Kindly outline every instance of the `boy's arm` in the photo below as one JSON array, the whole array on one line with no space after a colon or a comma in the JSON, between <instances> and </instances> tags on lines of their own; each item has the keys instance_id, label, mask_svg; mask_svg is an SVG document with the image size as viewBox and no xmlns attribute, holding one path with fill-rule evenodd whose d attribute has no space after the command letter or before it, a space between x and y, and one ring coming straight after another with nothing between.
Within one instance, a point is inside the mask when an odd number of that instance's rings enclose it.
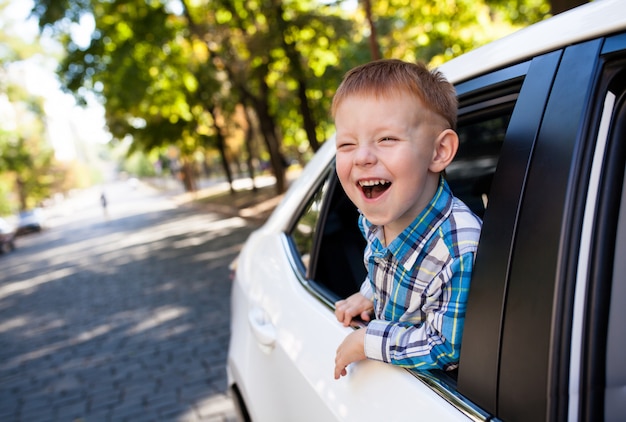
<instances>
[{"instance_id":1,"label":"boy's arm","mask_svg":"<svg viewBox=\"0 0 626 422\"><path fill-rule=\"evenodd\" d=\"M416 324L410 321L400 321L392 322L375 319L368 324L365 339L365 354L369 358L402 366L420 369L453 369L458 365L467 299L473 264L474 253L466 253L455 260L437 277L444 277L445 273L449 274L448 280L443 280L442 287L438 292L432 292L423 309L426 313L426 320L422 323Z\"/></svg>"}]
</instances>

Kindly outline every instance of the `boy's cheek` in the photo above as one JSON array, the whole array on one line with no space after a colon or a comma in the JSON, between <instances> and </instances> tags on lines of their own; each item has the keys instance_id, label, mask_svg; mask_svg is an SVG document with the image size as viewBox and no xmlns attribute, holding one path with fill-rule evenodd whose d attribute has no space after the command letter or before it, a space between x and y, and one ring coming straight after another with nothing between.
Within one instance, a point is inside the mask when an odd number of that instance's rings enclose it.
<instances>
[{"instance_id":1,"label":"boy's cheek","mask_svg":"<svg viewBox=\"0 0 626 422\"><path fill-rule=\"evenodd\" d=\"M342 187L348 198L354 203L359 199L358 193L355 188L353 184L351 184L348 180L350 179L343 179L339 176L339 180Z\"/></svg>"},{"instance_id":2,"label":"boy's cheek","mask_svg":"<svg viewBox=\"0 0 626 422\"><path fill-rule=\"evenodd\" d=\"M340 182L344 188L344 191L347 186L346 184L349 178L349 169L347 169L344 163L338 159L337 158L336 165L336 172Z\"/></svg>"}]
</instances>

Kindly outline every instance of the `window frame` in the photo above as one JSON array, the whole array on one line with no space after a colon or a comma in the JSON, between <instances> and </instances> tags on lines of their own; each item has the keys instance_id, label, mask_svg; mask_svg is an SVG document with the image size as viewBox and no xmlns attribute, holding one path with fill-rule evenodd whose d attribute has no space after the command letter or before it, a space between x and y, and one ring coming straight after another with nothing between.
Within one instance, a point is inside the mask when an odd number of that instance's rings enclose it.
<instances>
[{"instance_id":1,"label":"window frame","mask_svg":"<svg viewBox=\"0 0 626 422\"><path fill-rule=\"evenodd\" d=\"M331 310L335 309L334 302L339 299L336 294L324 286L314 280L311 276L311 270L317 262L320 244L320 229L326 220L326 216L329 205L329 198L332 197L334 166L335 159L332 159L325 167L324 171L320 175L317 181L313 183L309 191L305 196L306 200L302 201L302 205L297 211L293 213L293 218L286 227L282 237L285 250L292 269L299 283L311 294ZM303 216L314 197L321 189L322 195L320 203L320 209L318 218L314 228L313 242L310 254L309 266L307 268L303 263L301 255L293 238L292 234L299 221Z\"/></svg>"}]
</instances>

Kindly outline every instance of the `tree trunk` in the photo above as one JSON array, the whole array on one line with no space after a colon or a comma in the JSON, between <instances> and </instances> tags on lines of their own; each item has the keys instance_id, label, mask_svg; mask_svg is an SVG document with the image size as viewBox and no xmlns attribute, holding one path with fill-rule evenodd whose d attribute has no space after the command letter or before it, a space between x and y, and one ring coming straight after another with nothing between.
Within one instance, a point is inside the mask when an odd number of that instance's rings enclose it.
<instances>
[{"instance_id":1,"label":"tree trunk","mask_svg":"<svg viewBox=\"0 0 626 422\"><path fill-rule=\"evenodd\" d=\"M20 211L26 211L27 209L26 193L25 184L21 177L18 175L16 179L16 187L19 200Z\"/></svg>"},{"instance_id":2,"label":"tree trunk","mask_svg":"<svg viewBox=\"0 0 626 422\"><path fill-rule=\"evenodd\" d=\"M273 0L273 4L277 21L277 25L281 35L281 41L286 54L290 61L292 71L298 84L298 94L300 110L303 120L303 125L311 147L316 152L320 147L316 132L316 122L312 115L307 94L307 88L306 77L301 60L301 56L293 42L288 41L287 36L287 23L284 19L284 12L281 0Z\"/></svg>"},{"instance_id":3,"label":"tree trunk","mask_svg":"<svg viewBox=\"0 0 626 422\"><path fill-rule=\"evenodd\" d=\"M371 0L362 0L363 6L365 10L366 18L369 24L370 28L370 38L369 36L370 49L372 61L378 60L381 58L380 49L378 45L377 37L377 33L373 18L371 4Z\"/></svg>"},{"instance_id":4,"label":"tree trunk","mask_svg":"<svg viewBox=\"0 0 626 422\"><path fill-rule=\"evenodd\" d=\"M281 194L286 191L285 160L280 151L280 143L276 134L276 127L274 121L269 112L269 108L267 104L267 97L260 99L252 98L252 103L258 116L262 134L269 152L271 164L276 181L276 190L277 194Z\"/></svg>"},{"instance_id":5,"label":"tree trunk","mask_svg":"<svg viewBox=\"0 0 626 422\"><path fill-rule=\"evenodd\" d=\"M208 110L211 115L213 119L214 124L216 133L216 137L218 150L220 154L222 166L228 182L229 183L230 193L233 194L236 192L233 186L233 178L226 152L226 143L220 127L218 126L217 121L216 110L213 104Z\"/></svg>"},{"instance_id":6,"label":"tree trunk","mask_svg":"<svg viewBox=\"0 0 626 422\"><path fill-rule=\"evenodd\" d=\"M185 158L183 161L181 169L180 168L181 181L183 185L186 192L196 192L197 188L194 172L192 164Z\"/></svg>"},{"instance_id":7,"label":"tree trunk","mask_svg":"<svg viewBox=\"0 0 626 422\"><path fill-rule=\"evenodd\" d=\"M269 111L268 102L268 87L261 75L260 80L261 93L259 97L253 95L247 90L243 84L239 82L233 69L228 65L229 61L224 59L208 42L207 45L209 51L216 57L220 58L223 65L232 83L238 90L243 101L251 105L256 111L265 143L269 151L271 164L276 180L276 189L278 194L282 194L286 190L285 165L285 161L280 151L280 142L276 134L276 125ZM185 0L182 0L183 12L189 22L191 31L198 39L203 40L205 34L201 28L196 24L190 14Z\"/></svg>"},{"instance_id":8,"label":"tree trunk","mask_svg":"<svg viewBox=\"0 0 626 422\"><path fill-rule=\"evenodd\" d=\"M266 146L270 156L270 162L276 181L276 186L277 194L281 194L285 192L287 186L285 174L286 162L280 150L281 143L277 133L275 122L269 110L269 88L263 77L267 74L268 65L265 63L265 71L260 73L258 84L260 88L260 95L256 96L249 92L243 84L238 81L229 67L225 67L234 86L238 90L243 103L251 106L256 112L261 132Z\"/></svg>"},{"instance_id":9,"label":"tree trunk","mask_svg":"<svg viewBox=\"0 0 626 422\"><path fill-rule=\"evenodd\" d=\"M243 110L247 124L247 128L245 134L245 144L247 152L246 157L246 162L248 169L249 176L252 182L252 188L255 193L258 190L255 181L255 174L253 161L254 153L253 142L253 138L254 132L253 123L248 111L247 107L243 106Z\"/></svg>"}]
</instances>

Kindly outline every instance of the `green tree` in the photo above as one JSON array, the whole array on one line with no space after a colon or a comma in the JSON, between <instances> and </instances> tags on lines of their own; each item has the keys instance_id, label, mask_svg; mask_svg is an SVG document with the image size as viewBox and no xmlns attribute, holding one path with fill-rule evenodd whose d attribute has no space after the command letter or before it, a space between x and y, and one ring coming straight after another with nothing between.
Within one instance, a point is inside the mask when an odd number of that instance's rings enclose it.
<instances>
[{"instance_id":1,"label":"green tree","mask_svg":"<svg viewBox=\"0 0 626 422\"><path fill-rule=\"evenodd\" d=\"M215 114L227 115L232 112L235 99L249 106L255 113L277 180L278 191L284 190L284 158L281 149L284 134L299 138L301 127L313 151L319 146L317 116L321 116L321 106L311 105L310 94L316 99L322 95L306 85L324 63L320 60L310 67L296 47L302 27L308 26L308 33L335 34L337 26L330 19L339 20L316 12L310 3L294 2L300 9L287 11L279 1L255 2L234 1L194 2L193 8L182 1L182 12L167 7L172 3L118 1L114 2L38 0L32 12L40 18L41 27L53 25L65 39L68 55L63 62L60 72L64 86L80 98L82 88L97 91L105 101L108 126L118 140L131 135L136 148L150 150L170 141L189 154L207 144L214 145L221 151L225 163L227 149L224 143L224 128L216 127ZM84 13L96 16L96 29L87 48L76 45L68 35L69 22L78 22ZM309 51L317 45L312 36L308 35ZM333 43L328 37L322 37L324 49ZM292 124L278 128L276 121ZM275 22L280 22L280 30L276 30Z\"/></svg>"},{"instance_id":2,"label":"green tree","mask_svg":"<svg viewBox=\"0 0 626 422\"><path fill-rule=\"evenodd\" d=\"M320 13L311 2L302 1L289 3L289 9L279 0L261 1L224 0L198 3L191 8L185 1L185 14L189 20L191 29L196 38L204 41L216 66L226 72L234 95L255 112L276 179L278 192L284 191L285 144L301 145L305 138L313 151L317 150L320 138L325 139L328 132L317 123L322 119L327 120L325 112L327 103L318 101L326 95L318 86L319 76L323 76L327 68L338 63L337 54L333 52L333 41L346 36L352 26L345 20L332 14Z\"/></svg>"},{"instance_id":3,"label":"green tree","mask_svg":"<svg viewBox=\"0 0 626 422\"><path fill-rule=\"evenodd\" d=\"M39 107L35 107L36 112L29 116L20 116L18 125L14 131L0 130L0 172L6 176L3 180L13 186L3 188L3 190L14 190L17 196L19 209L24 210L34 207L51 194L55 179L52 171L54 164L54 152L43 139L44 132L41 123L43 112ZM5 204L1 207L5 210L12 208L9 204ZM0 201L6 201L6 198L0 198Z\"/></svg>"},{"instance_id":4,"label":"green tree","mask_svg":"<svg viewBox=\"0 0 626 422\"><path fill-rule=\"evenodd\" d=\"M107 124L115 139L132 139L133 150L151 151L172 144L180 151L187 187L193 188L193 158L199 151L218 150L225 174L231 180L229 161L233 161L233 152L242 149L232 141L238 125L235 117L238 104L243 104L246 115L248 162L256 132L263 139L265 150L260 157L269 161L276 176L279 193L285 189L284 168L287 156L303 159L332 133L333 128L328 115L332 95L344 72L353 66L380 56L424 61L435 65L529 23L546 17L550 9L547 0L435 0L412 2L405 0L363 0L365 12L345 10L340 2L323 4L315 0L150 0L113 0L105 2L94 0L35 0L33 14L39 18L41 28L54 28L68 50L59 72L64 86L80 99L88 90L97 93L105 104ZM71 39L71 27L85 16L94 16L95 26L89 45L78 45Z\"/></svg>"},{"instance_id":5,"label":"green tree","mask_svg":"<svg viewBox=\"0 0 626 422\"><path fill-rule=\"evenodd\" d=\"M0 211L3 214L34 207L51 194L57 177L62 177L53 170L55 165L53 151L46 139L46 124L42 98L31 94L8 77L8 68L37 54L44 54L37 43L30 43L15 34L15 27L21 23L8 20L3 13L0 22L0 106L2 110L0 121ZM2 13L8 2L2 1L0 5L0 13Z\"/></svg>"},{"instance_id":6,"label":"green tree","mask_svg":"<svg viewBox=\"0 0 626 422\"><path fill-rule=\"evenodd\" d=\"M377 37L375 49L380 49L382 56L423 61L433 66L438 65L452 58L527 25L536 22L549 16L550 6L548 0L434 0L408 4L407 0L380 0L371 2L371 16L361 17L362 26L368 28L375 26Z\"/></svg>"}]
</instances>

